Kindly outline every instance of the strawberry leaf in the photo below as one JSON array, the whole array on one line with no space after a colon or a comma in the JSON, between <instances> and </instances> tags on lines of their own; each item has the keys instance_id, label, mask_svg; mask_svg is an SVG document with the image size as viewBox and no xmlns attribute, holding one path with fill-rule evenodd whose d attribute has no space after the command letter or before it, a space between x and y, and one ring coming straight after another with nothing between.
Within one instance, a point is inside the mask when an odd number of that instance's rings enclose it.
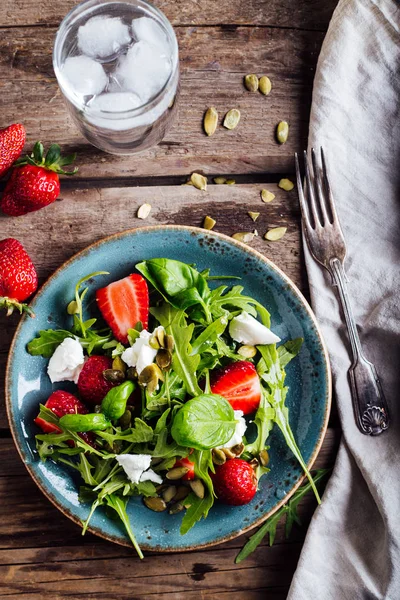
<instances>
[{"instance_id":1,"label":"strawberry leaf","mask_svg":"<svg viewBox=\"0 0 400 600\"><path fill-rule=\"evenodd\" d=\"M49 167L58 163L61 156L61 150L59 145L57 144L52 144L47 152L45 160L44 166Z\"/></svg>"}]
</instances>

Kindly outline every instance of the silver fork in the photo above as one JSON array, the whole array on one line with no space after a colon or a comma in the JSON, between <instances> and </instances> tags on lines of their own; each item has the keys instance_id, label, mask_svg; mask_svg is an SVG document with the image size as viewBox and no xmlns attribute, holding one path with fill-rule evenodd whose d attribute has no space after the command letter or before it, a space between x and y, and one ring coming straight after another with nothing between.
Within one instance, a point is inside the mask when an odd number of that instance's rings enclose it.
<instances>
[{"instance_id":1,"label":"silver fork","mask_svg":"<svg viewBox=\"0 0 400 600\"><path fill-rule=\"evenodd\" d=\"M369 435L378 435L389 427L389 412L381 384L375 366L365 358L361 345L348 294L344 264L346 253L346 245L336 211L329 183L323 150L321 147L321 159L322 167L318 166L315 150L311 150L312 162L311 167L306 151L304 151L305 174L305 184L303 190L297 152L295 156L297 186L305 235L309 249L314 259L330 273L333 285L337 286L351 344L353 359L349 372L350 385L356 422L362 433Z\"/></svg>"}]
</instances>

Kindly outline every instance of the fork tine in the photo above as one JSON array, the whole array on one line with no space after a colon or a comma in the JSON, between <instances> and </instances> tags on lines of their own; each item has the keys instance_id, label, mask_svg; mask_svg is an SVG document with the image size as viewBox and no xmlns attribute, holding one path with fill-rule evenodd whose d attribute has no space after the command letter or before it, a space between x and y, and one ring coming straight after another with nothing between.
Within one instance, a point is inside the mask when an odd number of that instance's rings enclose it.
<instances>
[{"instance_id":1,"label":"fork tine","mask_svg":"<svg viewBox=\"0 0 400 600\"><path fill-rule=\"evenodd\" d=\"M321 211L324 225L327 225L330 221L326 208L325 200L322 188L321 181L321 175L319 166L317 163L316 153L313 147L311 151L312 160L314 176L315 185L316 193Z\"/></svg>"},{"instance_id":2,"label":"fork tine","mask_svg":"<svg viewBox=\"0 0 400 600\"><path fill-rule=\"evenodd\" d=\"M326 201L329 207L332 217L332 221L339 224L339 221L334 202L330 186L325 159L323 148L321 146L320 150L321 154L322 169L324 181L327 193L325 196L326 197Z\"/></svg>"},{"instance_id":3,"label":"fork tine","mask_svg":"<svg viewBox=\"0 0 400 600\"><path fill-rule=\"evenodd\" d=\"M307 194L309 198L309 204L313 218L315 228L320 227L321 225L319 217L316 206L315 196L314 192L313 185L311 178L309 163L307 153L307 151L304 151L304 155L305 171L307 190Z\"/></svg>"},{"instance_id":4,"label":"fork tine","mask_svg":"<svg viewBox=\"0 0 400 600\"><path fill-rule=\"evenodd\" d=\"M308 207L304 196L301 178L298 155L296 151L295 156L295 161L296 179L299 201L302 215L305 225L309 226L311 225Z\"/></svg>"}]
</instances>

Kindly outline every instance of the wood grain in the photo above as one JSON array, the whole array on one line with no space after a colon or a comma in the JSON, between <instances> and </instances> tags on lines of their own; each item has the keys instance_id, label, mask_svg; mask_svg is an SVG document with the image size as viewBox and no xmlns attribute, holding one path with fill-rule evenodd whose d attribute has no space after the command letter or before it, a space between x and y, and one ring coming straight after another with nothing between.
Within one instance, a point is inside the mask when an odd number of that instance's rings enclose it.
<instances>
[{"instance_id":1,"label":"wood grain","mask_svg":"<svg viewBox=\"0 0 400 600\"><path fill-rule=\"evenodd\" d=\"M15 237L23 243L36 265L41 282L68 258L94 241L129 228L161 224L176 224L197 226L201 227L204 217L208 214L217 220L216 231L230 235L239 231L253 231L256 226L260 234L252 243L253 247L266 255L288 274L299 287L307 293L300 247L299 214L296 193L283 191L275 184L265 183L254 185L209 185L207 192L202 192L190 186L111 188L67 190L59 201L42 210L17 218L0 217L1 237ZM0 369L4 370L8 351L18 318L17 314L7 318L0 314ZM279 243L267 242L261 238L269 227L283 225L289 227L286 235ZM145 220L136 218L137 208L145 202L152 204L150 216ZM275 200L267 205L261 201L260 191L264 186L276 194ZM7 426L3 400L0 406L0 428ZM255 224L247 214L250 209L261 213Z\"/></svg>"},{"instance_id":2,"label":"wood grain","mask_svg":"<svg viewBox=\"0 0 400 600\"><path fill-rule=\"evenodd\" d=\"M160 145L139 155L120 157L107 155L88 145L78 132L67 113L53 73L51 55L55 29L31 27L0 29L0 84L3 100L0 127L22 118L28 133L28 150L38 138L47 145L52 142L61 143L68 150L78 152L78 178L130 178L134 185L136 178L152 176L184 176L199 168L210 174L288 173L293 171L293 152L304 149L306 142L313 76L323 34L309 31L255 27L193 27L178 28L177 32L180 46L181 92L175 124ZM233 132L220 127L210 139L202 131L202 115L211 104L216 107L222 120L226 111L234 107L241 109L241 122ZM248 72L265 73L272 79L273 89L268 97L248 92L243 85L243 78ZM275 140L275 126L282 119L289 121L290 131L288 142L281 146Z\"/></svg>"},{"instance_id":3,"label":"wood grain","mask_svg":"<svg viewBox=\"0 0 400 600\"><path fill-rule=\"evenodd\" d=\"M217 2L211 2L207 0L198 0L194 2L190 0L154 0L153 4L163 11L174 26L191 25L230 25L234 24L249 25L260 25L272 27L301 28L305 29L325 31L338 0L309 0L301 2L294 2L290 0L250 0L246 2L239 0L224 0ZM65 0L61 3L50 0L45 0L34 5L30 0L3 0L0 18L0 26L13 27L31 25L50 25L57 26L66 14L77 4L76 0Z\"/></svg>"}]
</instances>

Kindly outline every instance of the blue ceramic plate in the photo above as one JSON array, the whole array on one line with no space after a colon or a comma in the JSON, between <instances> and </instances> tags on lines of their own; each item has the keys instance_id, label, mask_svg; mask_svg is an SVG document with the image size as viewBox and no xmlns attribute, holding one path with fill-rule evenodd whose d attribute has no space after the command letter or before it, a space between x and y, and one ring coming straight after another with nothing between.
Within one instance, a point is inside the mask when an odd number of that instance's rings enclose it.
<instances>
[{"instance_id":1,"label":"blue ceramic plate","mask_svg":"<svg viewBox=\"0 0 400 600\"><path fill-rule=\"evenodd\" d=\"M38 293L31 305L37 318L23 318L16 332L10 352L6 380L8 417L16 446L29 472L42 491L63 513L77 523L86 518L90 506L78 502L78 482L69 470L50 461L40 462L36 453L34 437L38 430L32 421L37 414L39 403L45 401L53 389L46 373L47 360L27 354L26 345L43 328L68 328L69 323L65 308L72 297L77 280L85 275L98 270L109 271L110 275L96 278L89 288L89 303L96 287L101 287L130 273L137 262L156 257L166 257L196 264L199 270L210 268L213 275L241 275L246 294L253 296L266 306L271 313L273 330L283 341L303 336L304 342L300 355L287 366L287 380L290 390L287 397L292 428L306 462L311 467L322 444L328 421L331 398L331 387L328 357L318 326L309 305L291 281L265 257L248 247L220 234L190 227L162 226L128 231L107 238L88 247L60 267ZM167 551L186 550L203 547L228 540L259 524L285 503L303 479L302 471L286 446L279 430L275 427L269 440L271 472L261 479L259 492L250 504L240 507L231 507L215 504L206 520L202 520L184 537L179 532L182 515L152 512L145 507L139 498L132 499L128 505L130 518L137 540L143 549ZM125 545L131 545L119 522L108 519L102 509L97 509L91 521L90 531L107 539Z\"/></svg>"}]
</instances>

